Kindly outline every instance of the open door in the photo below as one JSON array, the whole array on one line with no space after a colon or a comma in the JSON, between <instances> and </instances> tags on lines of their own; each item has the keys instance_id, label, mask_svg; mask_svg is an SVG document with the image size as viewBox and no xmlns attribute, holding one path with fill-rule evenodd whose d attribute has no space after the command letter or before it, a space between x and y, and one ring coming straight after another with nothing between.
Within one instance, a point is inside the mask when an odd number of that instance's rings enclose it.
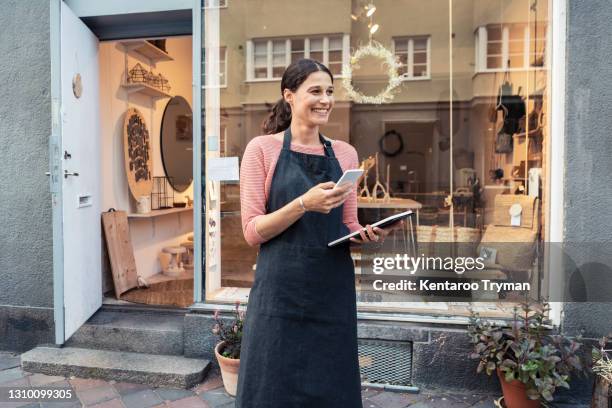
<instances>
[{"instance_id":1,"label":"open door","mask_svg":"<svg viewBox=\"0 0 612 408\"><path fill-rule=\"evenodd\" d=\"M60 23L60 108L59 124L61 136L58 143L60 176L57 185L60 190L61 201L54 205L54 211L61 211L62 251L63 265L58 266L60 278L55 284L63 286L63 294L56 302L57 309L63 296L63 313L56 310L56 323L63 327L63 333L56 330L56 343L63 344L102 304L101 261L101 232L100 209L101 189L99 86L98 39L78 17L61 0Z\"/></svg>"}]
</instances>

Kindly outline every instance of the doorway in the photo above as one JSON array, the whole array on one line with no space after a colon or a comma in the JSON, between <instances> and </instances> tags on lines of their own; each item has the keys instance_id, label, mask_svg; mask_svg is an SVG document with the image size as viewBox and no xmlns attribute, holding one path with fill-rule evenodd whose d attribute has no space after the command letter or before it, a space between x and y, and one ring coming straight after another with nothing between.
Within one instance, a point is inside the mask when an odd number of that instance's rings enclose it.
<instances>
[{"instance_id":1,"label":"doorway","mask_svg":"<svg viewBox=\"0 0 612 408\"><path fill-rule=\"evenodd\" d=\"M54 251L54 314L56 325L56 344L62 344L95 312L114 297L113 278L105 254L107 249L100 215L111 209L125 212L138 285L121 295L122 299L131 293L133 303L187 306L199 297L193 281L201 282L197 231L200 218L198 188L193 186L193 175L200 167L199 160L187 164L185 157L199 157L200 145L193 140L200 140L200 71L199 64L200 46L199 2L190 10L168 10L166 20L162 10L151 13L141 9L138 13L96 17L86 13L87 2L51 0L51 48L53 117L50 160L53 207ZM133 138L129 139L126 125L134 114L138 117L140 142L147 152L133 157ZM136 195L129 173L138 171L138 182L149 177L152 191ZM184 22L177 24L176 16L192 16L187 33ZM160 24L151 24L151 18L157 19ZM139 7L149 7L144 2Z\"/></svg>"}]
</instances>

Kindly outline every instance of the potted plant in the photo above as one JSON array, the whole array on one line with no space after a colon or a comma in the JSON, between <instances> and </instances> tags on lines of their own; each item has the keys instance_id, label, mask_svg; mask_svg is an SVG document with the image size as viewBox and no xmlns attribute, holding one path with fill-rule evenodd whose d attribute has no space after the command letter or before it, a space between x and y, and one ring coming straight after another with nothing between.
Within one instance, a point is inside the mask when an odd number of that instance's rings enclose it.
<instances>
[{"instance_id":1,"label":"potted plant","mask_svg":"<svg viewBox=\"0 0 612 408\"><path fill-rule=\"evenodd\" d=\"M212 332L219 337L219 341L215 347L215 355L218 361L220 368L223 382L226 392L234 397L236 395L238 374L239 370L241 343L246 314L246 310L240 310L240 302L236 300L236 305L233 314L233 320L229 322L225 322L221 319L219 311L215 311L214 316L215 323Z\"/></svg>"},{"instance_id":2,"label":"potted plant","mask_svg":"<svg viewBox=\"0 0 612 408\"><path fill-rule=\"evenodd\" d=\"M569 383L572 372L583 372L583 365L577 352L582 345L580 337L573 339L554 333L554 329L546 317L549 310L548 303L522 302L520 311L515 306L513 319L510 326L494 324L481 318L478 314L472 312L468 329L470 341L475 347L470 357L479 360L477 372L485 371L489 375L496 371L502 386L504 403L507 408L536 408L541 406L540 400L552 401L557 387L569 388Z\"/></svg>"},{"instance_id":3,"label":"potted plant","mask_svg":"<svg viewBox=\"0 0 612 408\"><path fill-rule=\"evenodd\" d=\"M599 342L599 348L593 348L592 352L593 362L593 371L596 377L594 382L593 395L591 407L594 408L608 408L612 403L612 360L609 354L610 350L605 347L610 340L609 337L604 337Z\"/></svg>"}]
</instances>

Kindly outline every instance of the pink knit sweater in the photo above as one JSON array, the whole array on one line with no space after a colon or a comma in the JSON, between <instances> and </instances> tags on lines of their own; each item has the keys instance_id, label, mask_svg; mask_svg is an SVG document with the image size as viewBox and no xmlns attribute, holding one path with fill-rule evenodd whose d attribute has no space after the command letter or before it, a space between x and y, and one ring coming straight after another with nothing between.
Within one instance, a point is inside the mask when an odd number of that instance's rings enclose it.
<instances>
[{"instance_id":1,"label":"pink knit sweater","mask_svg":"<svg viewBox=\"0 0 612 408\"><path fill-rule=\"evenodd\" d=\"M255 225L258 217L266 214L265 207L269 194L275 168L283 143L283 132L272 135L257 136L247 144L241 163L240 174L240 192L242 225L244 236L248 244L254 246L266 241L257 231ZM359 164L356 150L348 143L337 140L332 140L332 147L343 171L358 168ZM343 212L343 222L352 232L363 227L358 223L357 213L357 197L355 193L349 196L344 203ZM323 145L304 145L292 143L291 150L309 154L324 155Z\"/></svg>"}]
</instances>

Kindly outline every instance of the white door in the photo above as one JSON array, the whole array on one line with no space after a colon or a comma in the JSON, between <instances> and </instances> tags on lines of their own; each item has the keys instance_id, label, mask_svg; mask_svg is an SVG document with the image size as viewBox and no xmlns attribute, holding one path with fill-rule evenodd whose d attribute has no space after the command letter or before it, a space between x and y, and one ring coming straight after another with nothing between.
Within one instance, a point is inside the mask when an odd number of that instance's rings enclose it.
<instances>
[{"instance_id":1,"label":"white door","mask_svg":"<svg viewBox=\"0 0 612 408\"><path fill-rule=\"evenodd\" d=\"M61 51L60 65L61 87L61 147L62 175L61 179L62 197L64 329L64 342L102 305L101 260L101 191L99 90L98 39L62 0L60 25L61 29L60 43Z\"/></svg>"}]
</instances>

